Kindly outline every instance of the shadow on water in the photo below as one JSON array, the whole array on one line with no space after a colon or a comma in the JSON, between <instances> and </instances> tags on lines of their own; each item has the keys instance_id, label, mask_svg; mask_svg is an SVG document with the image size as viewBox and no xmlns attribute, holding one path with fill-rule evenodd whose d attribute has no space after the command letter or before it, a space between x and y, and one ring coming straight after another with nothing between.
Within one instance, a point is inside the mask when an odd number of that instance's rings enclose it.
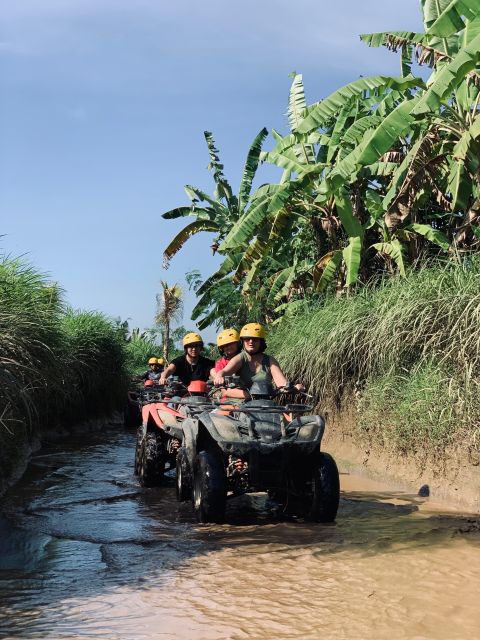
<instances>
[{"instance_id":1,"label":"shadow on water","mask_svg":"<svg viewBox=\"0 0 480 640\"><path fill-rule=\"evenodd\" d=\"M322 525L287 519L272 510L263 495L242 496L229 502L225 525L197 525L190 504L178 504L172 486L142 490L132 474L133 434L108 431L89 439L87 446L84 439L47 447L34 457L26 475L4 498L0 520L0 637L34 637L38 622L48 612L56 611L57 618L66 609L63 600L96 596L121 586L130 586L136 590L149 588L171 578L174 572L194 558L227 549L241 549L247 563L251 554L281 552L293 557L301 550L323 555L349 552L365 556L435 545L446 545L456 536L467 533L479 534L479 520L473 516L418 510L425 501L417 496L391 492L343 492L336 524Z\"/></svg>"}]
</instances>

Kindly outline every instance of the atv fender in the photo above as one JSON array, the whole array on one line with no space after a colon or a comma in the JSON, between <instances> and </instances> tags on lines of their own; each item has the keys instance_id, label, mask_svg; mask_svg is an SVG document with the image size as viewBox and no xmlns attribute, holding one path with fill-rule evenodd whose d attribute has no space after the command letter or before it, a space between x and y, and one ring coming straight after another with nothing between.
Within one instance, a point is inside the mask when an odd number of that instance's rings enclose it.
<instances>
[{"instance_id":1,"label":"atv fender","mask_svg":"<svg viewBox=\"0 0 480 640\"><path fill-rule=\"evenodd\" d=\"M182 445L185 449L187 458L191 469L193 469L193 464L196 454L197 448L198 432L199 428L198 423L198 419L194 418L187 418L183 423L183 440Z\"/></svg>"},{"instance_id":2,"label":"atv fender","mask_svg":"<svg viewBox=\"0 0 480 640\"><path fill-rule=\"evenodd\" d=\"M297 442L316 441L320 445L324 434L325 426L325 422L323 417L319 415L308 415L306 416L299 416L292 421L289 426L293 426L298 428L296 439Z\"/></svg>"},{"instance_id":3,"label":"atv fender","mask_svg":"<svg viewBox=\"0 0 480 640\"><path fill-rule=\"evenodd\" d=\"M238 430L238 422L230 417L217 413L202 414L202 424L212 438L217 442L241 442L242 438Z\"/></svg>"}]
</instances>

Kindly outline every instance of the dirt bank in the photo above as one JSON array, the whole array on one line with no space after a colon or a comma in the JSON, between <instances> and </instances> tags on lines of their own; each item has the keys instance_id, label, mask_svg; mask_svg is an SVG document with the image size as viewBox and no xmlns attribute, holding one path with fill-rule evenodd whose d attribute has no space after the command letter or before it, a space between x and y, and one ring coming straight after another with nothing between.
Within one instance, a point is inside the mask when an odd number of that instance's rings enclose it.
<instances>
[{"instance_id":1,"label":"dirt bank","mask_svg":"<svg viewBox=\"0 0 480 640\"><path fill-rule=\"evenodd\" d=\"M358 429L356 412L344 412L337 413L327 413L327 425L323 448L332 453L343 468L376 480L380 480L416 494L421 487L428 486L430 497L436 501L440 501L478 513L480 509L480 451L459 444L445 448L443 452L433 454L426 449L409 455L402 455L387 446L382 446L369 440L368 435Z\"/></svg>"}]
</instances>

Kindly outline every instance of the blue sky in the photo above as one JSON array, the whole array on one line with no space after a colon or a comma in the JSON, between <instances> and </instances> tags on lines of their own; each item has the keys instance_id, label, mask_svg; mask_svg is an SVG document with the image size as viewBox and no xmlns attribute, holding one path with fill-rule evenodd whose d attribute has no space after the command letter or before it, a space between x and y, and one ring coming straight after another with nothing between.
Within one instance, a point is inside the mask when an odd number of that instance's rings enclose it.
<instances>
[{"instance_id":1,"label":"blue sky","mask_svg":"<svg viewBox=\"0 0 480 640\"><path fill-rule=\"evenodd\" d=\"M373 31L422 29L418 0L297 0L296 4L282 0L205 0L201 3L183 0L18 0L0 7L0 236L0 249L11 255L23 255L64 288L67 301L76 308L96 309L140 327L152 326L160 278L184 286L184 273L197 268L207 277L219 263L210 254L211 235L199 234L174 258L168 271L162 270L162 250L186 221L163 221L160 213L188 202L182 186L190 183L211 192L213 183L207 170L208 156L202 131L213 131L227 175L236 190L249 143L263 126L286 132L286 104L292 70L303 73L308 103L314 102L360 75L399 74L398 56L386 50L369 49L359 41L358 34ZM187 292L183 325L194 328L188 317L196 300ZM259 183L274 178L271 168L262 167L258 175ZM207 339L215 332L206 330Z\"/></svg>"}]
</instances>

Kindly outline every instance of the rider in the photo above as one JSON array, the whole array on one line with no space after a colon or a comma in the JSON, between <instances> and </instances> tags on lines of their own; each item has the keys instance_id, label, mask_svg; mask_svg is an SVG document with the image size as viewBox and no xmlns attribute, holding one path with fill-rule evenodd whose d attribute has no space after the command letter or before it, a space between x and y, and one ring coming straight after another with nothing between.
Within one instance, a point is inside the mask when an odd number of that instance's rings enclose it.
<instances>
[{"instance_id":1,"label":"rider","mask_svg":"<svg viewBox=\"0 0 480 640\"><path fill-rule=\"evenodd\" d=\"M212 368L210 373L213 380L216 378L217 372L223 369L231 360L234 356L241 352L242 345L239 333L234 329L225 329L217 335L217 346L222 357L216 361L214 368ZM246 396L244 389L231 388L229 389L224 389L220 396L220 399L233 398L244 400Z\"/></svg>"},{"instance_id":2,"label":"rider","mask_svg":"<svg viewBox=\"0 0 480 640\"><path fill-rule=\"evenodd\" d=\"M148 361L149 369L140 376L140 380L146 380L159 381L163 368L164 360L161 358L151 357Z\"/></svg>"},{"instance_id":3,"label":"rider","mask_svg":"<svg viewBox=\"0 0 480 640\"><path fill-rule=\"evenodd\" d=\"M198 333L191 332L186 334L183 339L184 355L178 357L173 360L162 373L160 377L160 384L164 385L167 378L171 375L176 374L185 386L188 386L192 380L200 380L207 381L210 374L210 370L214 364L212 360L201 355L200 352L203 348L203 341L201 337Z\"/></svg>"},{"instance_id":4,"label":"rider","mask_svg":"<svg viewBox=\"0 0 480 640\"><path fill-rule=\"evenodd\" d=\"M239 333L234 329L225 329L217 335L217 347L222 357L215 362L215 366L211 371L211 377L214 378L217 372L224 368L234 356L240 353L242 346Z\"/></svg>"},{"instance_id":5,"label":"rider","mask_svg":"<svg viewBox=\"0 0 480 640\"><path fill-rule=\"evenodd\" d=\"M262 381L273 382L277 388L288 385L288 381L275 358L264 353L266 349L265 330L260 323L248 323L240 330L240 336L243 346L243 350L232 358L222 369L216 372L214 379L215 385L223 385L225 376L237 373L247 388L250 388L253 383ZM300 389L302 385L295 385Z\"/></svg>"}]
</instances>

